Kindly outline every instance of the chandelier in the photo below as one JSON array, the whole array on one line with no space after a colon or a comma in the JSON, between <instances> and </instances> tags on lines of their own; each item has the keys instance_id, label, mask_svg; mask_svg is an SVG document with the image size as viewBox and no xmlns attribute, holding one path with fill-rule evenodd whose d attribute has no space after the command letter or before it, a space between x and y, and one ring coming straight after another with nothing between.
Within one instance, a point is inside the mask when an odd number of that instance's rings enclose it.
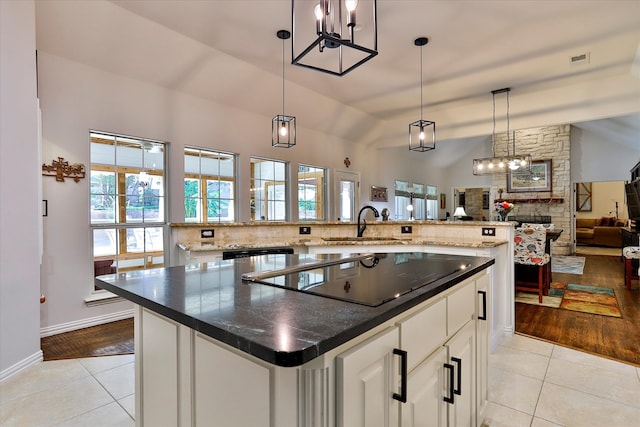
<instances>
[{"instance_id":1,"label":"chandelier","mask_svg":"<svg viewBox=\"0 0 640 427\"><path fill-rule=\"evenodd\" d=\"M517 155L515 148L515 132L513 132L513 140L510 139L510 132L509 99L510 87L491 91L493 98L493 120L492 149L493 157L478 159L473 159L473 175L482 175L504 173L510 171L523 171L530 170L531 160L531 156L527 154L523 154ZM496 135L495 130L496 126L495 99L496 95L506 93L506 100L507 108L506 112L507 124L507 132L506 155L496 156Z\"/></svg>"},{"instance_id":2,"label":"chandelier","mask_svg":"<svg viewBox=\"0 0 640 427\"><path fill-rule=\"evenodd\" d=\"M376 0L292 0L292 64L301 66L338 76L342 76L368 61L377 55L377 19L376 15L377 5Z\"/></svg>"}]
</instances>

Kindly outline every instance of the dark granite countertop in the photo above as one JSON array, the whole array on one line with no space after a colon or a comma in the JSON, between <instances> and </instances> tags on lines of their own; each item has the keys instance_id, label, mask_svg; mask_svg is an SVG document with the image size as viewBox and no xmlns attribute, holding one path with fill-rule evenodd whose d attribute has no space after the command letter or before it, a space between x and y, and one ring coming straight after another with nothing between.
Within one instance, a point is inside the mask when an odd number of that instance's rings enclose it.
<instances>
[{"instance_id":1,"label":"dark granite countertop","mask_svg":"<svg viewBox=\"0 0 640 427\"><path fill-rule=\"evenodd\" d=\"M255 257L211 262L101 276L95 279L96 285L213 338L270 363L280 366L299 366L350 340L483 270L495 263L492 258L434 254L427 254L425 262L436 263L440 260L454 258L469 267L445 278L424 286L376 307L372 307L261 284L243 282L240 275L257 270Z\"/></svg>"}]
</instances>

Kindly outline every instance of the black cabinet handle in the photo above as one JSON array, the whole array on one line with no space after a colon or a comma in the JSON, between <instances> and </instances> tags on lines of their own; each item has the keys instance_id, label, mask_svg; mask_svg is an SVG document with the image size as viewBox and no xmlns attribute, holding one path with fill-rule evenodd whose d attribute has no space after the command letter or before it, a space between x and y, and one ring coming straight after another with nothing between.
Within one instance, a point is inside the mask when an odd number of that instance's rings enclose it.
<instances>
[{"instance_id":1,"label":"black cabinet handle","mask_svg":"<svg viewBox=\"0 0 640 427\"><path fill-rule=\"evenodd\" d=\"M482 295L482 315L479 315L478 318L480 320L487 320L487 312L486 314L487 308L487 300L486 291L478 291L479 294Z\"/></svg>"},{"instance_id":2,"label":"black cabinet handle","mask_svg":"<svg viewBox=\"0 0 640 427\"><path fill-rule=\"evenodd\" d=\"M397 400L406 404L407 400L407 352L403 350L393 348L393 354L401 356L401 387L400 394L396 393L393 393L393 399Z\"/></svg>"},{"instance_id":3,"label":"black cabinet handle","mask_svg":"<svg viewBox=\"0 0 640 427\"><path fill-rule=\"evenodd\" d=\"M456 389L454 389L454 393L458 395L461 395L461 385L462 365L462 361L460 358L452 357L451 360L455 363L457 364L457 372L458 370Z\"/></svg>"},{"instance_id":4,"label":"black cabinet handle","mask_svg":"<svg viewBox=\"0 0 640 427\"><path fill-rule=\"evenodd\" d=\"M445 369L449 369L449 397L445 396L444 396L443 400L448 403L450 404L454 404L454 385L453 387L454 379L454 369L455 369L453 365L446 363L445 362L444 367Z\"/></svg>"}]
</instances>

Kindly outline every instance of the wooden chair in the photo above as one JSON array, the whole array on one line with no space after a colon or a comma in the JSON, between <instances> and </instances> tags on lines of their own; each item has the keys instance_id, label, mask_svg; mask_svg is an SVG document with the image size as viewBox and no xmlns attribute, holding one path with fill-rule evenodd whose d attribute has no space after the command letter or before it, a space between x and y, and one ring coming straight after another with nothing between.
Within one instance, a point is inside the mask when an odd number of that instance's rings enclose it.
<instances>
[{"instance_id":1,"label":"wooden chair","mask_svg":"<svg viewBox=\"0 0 640 427\"><path fill-rule=\"evenodd\" d=\"M623 254L625 263L624 265L624 269L625 285L627 289L631 289L631 280L639 280L639 274L633 269L632 264L632 259L640 259L640 247L636 246L629 246L623 248Z\"/></svg>"},{"instance_id":2,"label":"wooden chair","mask_svg":"<svg viewBox=\"0 0 640 427\"><path fill-rule=\"evenodd\" d=\"M528 292L537 292L541 304L543 295L548 295L548 291L551 271L550 255L545 253L546 237L546 230L541 227L527 227L515 229L514 242L514 260L516 269L515 273L515 289ZM538 280L534 282L523 279L524 274L519 274L517 266L531 266L535 267L537 279Z\"/></svg>"}]
</instances>

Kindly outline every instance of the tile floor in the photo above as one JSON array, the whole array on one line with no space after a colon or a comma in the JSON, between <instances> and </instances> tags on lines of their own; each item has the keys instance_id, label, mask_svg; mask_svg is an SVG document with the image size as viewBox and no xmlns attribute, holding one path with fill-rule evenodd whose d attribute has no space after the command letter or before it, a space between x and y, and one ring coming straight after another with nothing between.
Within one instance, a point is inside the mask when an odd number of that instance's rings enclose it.
<instances>
[{"instance_id":1,"label":"tile floor","mask_svg":"<svg viewBox=\"0 0 640 427\"><path fill-rule=\"evenodd\" d=\"M504 338L490 358L490 403L485 424L492 427L590 426L640 427L640 368L616 362L518 335ZM39 426L134 426L134 411L133 356L109 356L103 357L47 362L31 368L0 385L0 426L34 427Z\"/></svg>"}]
</instances>

